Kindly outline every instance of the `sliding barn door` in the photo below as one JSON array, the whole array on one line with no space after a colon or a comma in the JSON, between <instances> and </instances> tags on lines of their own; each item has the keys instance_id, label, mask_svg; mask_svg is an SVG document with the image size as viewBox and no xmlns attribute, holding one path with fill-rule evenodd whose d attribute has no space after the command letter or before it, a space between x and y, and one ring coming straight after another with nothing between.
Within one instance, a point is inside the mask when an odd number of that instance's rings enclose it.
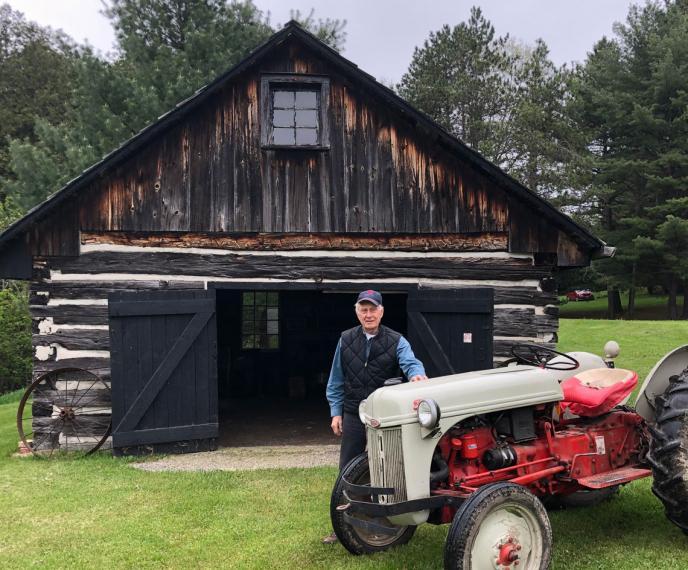
<instances>
[{"instance_id":1,"label":"sliding barn door","mask_svg":"<svg viewBox=\"0 0 688 570\"><path fill-rule=\"evenodd\" d=\"M111 354L113 445L116 454L139 453L143 451L170 451L174 452L197 451L216 447L218 432L217 388L217 342L215 312L215 291L152 291L143 292L113 293L109 298Z\"/></svg>"},{"instance_id":2,"label":"sliding barn door","mask_svg":"<svg viewBox=\"0 0 688 570\"><path fill-rule=\"evenodd\" d=\"M476 370L493 368L493 322L494 294L492 288L461 288L459 289L420 289L410 292L407 303L408 325L408 337L415 354L424 364L429 377L434 377Z\"/></svg>"}]
</instances>

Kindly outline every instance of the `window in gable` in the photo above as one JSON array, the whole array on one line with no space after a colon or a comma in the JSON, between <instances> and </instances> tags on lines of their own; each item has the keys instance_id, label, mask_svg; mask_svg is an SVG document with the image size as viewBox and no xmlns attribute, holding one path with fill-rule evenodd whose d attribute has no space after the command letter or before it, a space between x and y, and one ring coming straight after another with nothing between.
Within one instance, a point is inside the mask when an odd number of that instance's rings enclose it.
<instances>
[{"instance_id":1,"label":"window in gable","mask_svg":"<svg viewBox=\"0 0 688 570\"><path fill-rule=\"evenodd\" d=\"M329 144L326 120L327 116L327 102L329 91L329 83L328 79L299 76L272 76L263 78L262 85L262 145L273 148L300 148L323 149L328 148Z\"/></svg>"}]
</instances>

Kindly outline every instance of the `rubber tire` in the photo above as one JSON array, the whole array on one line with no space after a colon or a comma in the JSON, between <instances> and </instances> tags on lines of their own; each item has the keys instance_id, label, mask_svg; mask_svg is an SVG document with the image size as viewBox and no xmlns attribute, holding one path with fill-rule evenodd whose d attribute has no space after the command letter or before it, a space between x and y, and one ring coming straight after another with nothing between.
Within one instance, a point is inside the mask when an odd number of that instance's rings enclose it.
<instances>
[{"instance_id":1,"label":"rubber tire","mask_svg":"<svg viewBox=\"0 0 688 570\"><path fill-rule=\"evenodd\" d=\"M511 483L502 482L485 485L473 493L459 508L453 520L445 543L444 566L445 570L472 570L470 555L472 545L476 537L482 521L491 511L493 507L498 506L502 503L515 502L530 510L537 520L540 526L540 531L543 538L541 563L538 569L520 566L520 570L546 570L550 568L552 551L552 531L548 515L540 500L522 486Z\"/></svg>"},{"instance_id":2,"label":"rubber tire","mask_svg":"<svg viewBox=\"0 0 688 570\"><path fill-rule=\"evenodd\" d=\"M350 483L365 484L370 482L367 452L363 453L350 461L340 472L332 492L330 506L330 515L333 529L342 545L351 553L356 555L369 554L386 551L390 548L408 543L415 532L416 526L399 527L405 530L392 542L383 546L375 545L366 542L364 537L359 534L355 528L345 522L342 512L338 511L335 507L346 502L343 492L343 480L344 476ZM381 523L389 525L388 521L384 519Z\"/></svg>"},{"instance_id":3,"label":"rubber tire","mask_svg":"<svg viewBox=\"0 0 688 570\"><path fill-rule=\"evenodd\" d=\"M654 477L652 491L664 505L666 517L688 535L688 481L684 479L688 462L688 367L677 377L673 377L664 393L655 398L655 425L649 428L652 435L647 460L651 466Z\"/></svg>"},{"instance_id":4,"label":"rubber tire","mask_svg":"<svg viewBox=\"0 0 688 570\"><path fill-rule=\"evenodd\" d=\"M596 506L615 497L619 493L620 487L619 485L595 490L580 490L568 495L550 496L544 498L543 503L548 509L581 508Z\"/></svg>"}]
</instances>

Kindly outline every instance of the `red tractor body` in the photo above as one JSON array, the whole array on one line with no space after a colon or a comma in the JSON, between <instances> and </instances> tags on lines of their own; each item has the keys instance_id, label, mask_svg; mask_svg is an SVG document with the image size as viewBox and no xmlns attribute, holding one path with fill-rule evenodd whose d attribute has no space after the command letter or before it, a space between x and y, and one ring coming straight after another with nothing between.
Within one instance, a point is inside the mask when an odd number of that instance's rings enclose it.
<instances>
[{"instance_id":1,"label":"red tractor body","mask_svg":"<svg viewBox=\"0 0 688 570\"><path fill-rule=\"evenodd\" d=\"M564 420L554 424L546 415L543 405L535 414L543 414L540 418L536 417L534 433L521 434L521 437L535 436L529 440L516 443L500 437L492 427L482 426L452 430L443 436L438 445L441 455L449 470L448 478L436 486L430 493L437 495L449 494L459 496L467 496L483 485L502 481L516 483L526 487L536 496L565 496L576 492L616 486L651 474L650 470L641 466L641 461L648 448L648 437L644 420L633 411L618 410L599 418ZM440 519L431 522L448 523L453 520L456 508L447 505L442 511Z\"/></svg>"}]
</instances>

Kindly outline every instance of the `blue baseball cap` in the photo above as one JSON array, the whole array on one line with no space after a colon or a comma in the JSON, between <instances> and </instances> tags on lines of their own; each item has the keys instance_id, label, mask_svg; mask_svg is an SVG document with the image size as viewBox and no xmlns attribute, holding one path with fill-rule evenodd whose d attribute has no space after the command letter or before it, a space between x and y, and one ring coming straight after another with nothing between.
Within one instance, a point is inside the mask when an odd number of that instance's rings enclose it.
<instances>
[{"instance_id":1,"label":"blue baseball cap","mask_svg":"<svg viewBox=\"0 0 688 570\"><path fill-rule=\"evenodd\" d=\"M358 296L356 303L364 301L372 303L377 306L382 305L382 295L377 291L369 289L361 292Z\"/></svg>"}]
</instances>

